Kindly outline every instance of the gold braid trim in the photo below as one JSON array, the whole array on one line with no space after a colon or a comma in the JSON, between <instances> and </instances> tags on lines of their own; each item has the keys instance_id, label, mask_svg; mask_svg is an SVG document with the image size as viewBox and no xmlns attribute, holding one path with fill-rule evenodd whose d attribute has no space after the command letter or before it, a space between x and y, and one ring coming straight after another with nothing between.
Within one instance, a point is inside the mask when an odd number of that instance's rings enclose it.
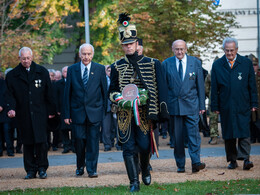
<instances>
[{"instance_id":1,"label":"gold braid trim","mask_svg":"<svg viewBox=\"0 0 260 195\"><path fill-rule=\"evenodd\" d=\"M140 128L142 132L146 135L149 130L149 125L147 119L147 111L146 113L147 108L145 107L143 107L139 109L140 123Z\"/></svg>"},{"instance_id":2,"label":"gold braid trim","mask_svg":"<svg viewBox=\"0 0 260 195\"><path fill-rule=\"evenodd\" d=\"M117 103L114 98L114 96L118 94L120 92L112 92L114 93L110 93L109 99L110 97L111 102L116 103Z\"/></svg>"},{"instance_id":3,"label":"gold braid trim","mask_svg":"<svg viewBox=\"0 0 260 195\"><path fill-rule=\"evenodd\" d=\"M118 126L120 131L124 134L126 134L126 132L131 122L131 119L132 115L131 110L121 109L118 113Z\"/></svg>"},{"instance_id":4,"label":"gold braid trim","mask_svg":"<svg viewBox=\"0 0 260 195\"><path fill-rule=\"evenodd\" d=\"M159 113L158 96L158 92L156 79L155 70L155 62L153 58L152 57L150 62L143 63L139 63L139 67L141 75L148 88L150 96L150 102L148 114L153 114L157 115Z\"/></svg>"}]
</instances>

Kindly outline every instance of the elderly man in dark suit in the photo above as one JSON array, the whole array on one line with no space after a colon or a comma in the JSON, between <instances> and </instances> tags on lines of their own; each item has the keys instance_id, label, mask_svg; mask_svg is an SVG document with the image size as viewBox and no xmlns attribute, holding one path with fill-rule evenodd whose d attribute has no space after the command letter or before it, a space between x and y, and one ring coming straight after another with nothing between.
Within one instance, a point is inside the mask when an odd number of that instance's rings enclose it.
<instances>
[{"instance_id":1,"label":"elderly man in dark suit","mask_svg":"<svg viewBox=\"0 0 260 195\"><path fill-rule=\"evenodd\" d=\"M253 163L249 161L251 145L250 144L250 123L251 111L255 111L258 106L256 83L254 71L252 62L249 59L238 54L238 41L234 38L226 38L223 42L223 47L225 54L219 59L213 63L211 78L211 110L219 114L220 114L221 121L222 135L225 142L225 146L227 161L230 162L227 169L235 169L238 165L236 160L244 160L243 170L248 170L253 167ZM238 147L235 146L238 138Z\"/></svg>"},{"instance_id":2,"label":"elderly man in dark suit","mask_svg":"<svg viewBox=\"0 0 260 195\"><path fill-rule=\"evenodd\" d=\"M52 93L51 84L48 72L44 67L38 65L32 61L33 57L32 50L27 47L20 48L19 54L20 64L8 73L6 77L6 82L8 91L6 100L8 104L8 116L11 118L16 117L19 130L21 131L21 137L23 145L24 165L27 175L24 179L31 179L36 177L36 173L38 172L40 178L44 180L47 176L46 171L48 167L47 150L47 124L48 114L52 114L48 118L54 117L55 111L55 106Z\"/></svg>"},{"instance_id":3,"label":"elderly man in dark suit","mask_svg":"<svg viewBox=\"0 0 260 195\"><path fill-rule=\"evenodd\" d=\"M165 60L162 64L167 82L168 88L168 108L170 115L170 122L173 128L175 145L174 146L174 154L178 168L176 172L181 173L185 172L185 151L184 142L187 135L188 143L188 149L192 164L192 171L193 173L205 168L205 163L200 162L200 148L201 140L198 127L199 115L205 112L205 94L204 81L201 62L197 58L186 55L187 49L186 41L181 40L175 40L172 45L172 49L175 55Z\"/></svg>"},{"instance_id":4,"label":"elderly man in dark suit","mask_svg":"<svg viewBox=\"0 0 260 195\"><path fill-rule=\"evenodd\" d=\"M105 66L99 64L91 61L94 55L94 47L90 44L82 44L79 49L79 55L81 62L74 64L68 68L67 77L64 92L65 120L65 124L72 124L74 129L77 161L77 166L76 175L80 176L84 174L84 167L86 166L87 171L90 178L98 177L97 170L97 166L99 151L99 143L100 127L104 112L106 108L107 100L107 83L106 79Z\"/></svg>"}]
</instances>

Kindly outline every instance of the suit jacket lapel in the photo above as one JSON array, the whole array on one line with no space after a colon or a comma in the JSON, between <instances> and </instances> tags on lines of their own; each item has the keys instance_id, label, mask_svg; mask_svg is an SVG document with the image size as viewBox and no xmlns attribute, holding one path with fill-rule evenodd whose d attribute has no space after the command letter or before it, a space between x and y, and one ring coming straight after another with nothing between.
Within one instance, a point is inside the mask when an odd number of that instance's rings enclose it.
<instances>
[{"instance_id":1,"label":"suit jacket lapel","mask_svg":"<svg viewBox=\"0 0 260 195\"><path fill-rule=\"evenodd\" d=\"M232 69L235 69L241 62L241 56L238 54L237 53L237 57L234 64Z\"/></svg>"},{"instance_id":2,"label":"suit jacket lapel","mask_svg":"<svg viewBox=\"0 0 260 195\"><path fill-rule=\"evenodd\" d=\"M81 74L81 63L79 62L76 66L75 70L76 78L76 79L78 82L78 84L79 82L83 89L85 88L83 82Z\"/></svg>"},{"instance_id":3,"label":"suit jacket lapel","mask_svg":"<svg viewBox=\"0 0 260 195\"><path fill-rule=\"evenodd\" d=\"M18 68L15 74L15 76L19 77L19 78L27 83L29 83L27 75L24 69L21 64L17 65L19 66L19 70Z\"/></svg>"},{"instance_id":4,"label":"suit jacket lapel","mask_svg":"<svg viewBox=\"0 0 260 195\"><path fill-rule=\"evenodd\" d=\"M191 59L187 54L187 59L186 70L185 75L183 81L184 82L186 82L187 79L189 79L189 73L191 72L193 64L193 60L191 60Z\"/></svg>"},{"instance_id":5,"label":"suit jacket lapel","mask_svg":"<svg viewBox=\"0 0 260 195\"><path fill-rule=\"evenodd\" d=\"M91 83L93 79L95 73L96 67L94 61L93 63L92 61L91 66L89 74L89 77L87 85L89 85L89 83Z\"/></svg>"},{"instance_id":6,"label":"suit jacket lapel","mask_svg":"<svg viewBox=\"0 0 260 195\"><path fill-rule=\"evenodd\" d=\"M227 61L226 57L224 54L221 59L222 61L222 63L225 69L229 72L231 71L231 69L228 62ZM235 62L235 64L236 64L236 63Z\"/></svg>"},{"instance_id":7,"label":"suit jacket lapel","mask_svg":"<svg viewBox=\"0 0 260 195\"><path fill-rule=\"evenodd\" d=\"M29 82L34 82L35 79L39 79L40 78L36 78L36 75L39 73L37 72L41 72L40 71L37 66L35 66L34 62L32 62L29 73Z\"/></svg>"}]
</instances>

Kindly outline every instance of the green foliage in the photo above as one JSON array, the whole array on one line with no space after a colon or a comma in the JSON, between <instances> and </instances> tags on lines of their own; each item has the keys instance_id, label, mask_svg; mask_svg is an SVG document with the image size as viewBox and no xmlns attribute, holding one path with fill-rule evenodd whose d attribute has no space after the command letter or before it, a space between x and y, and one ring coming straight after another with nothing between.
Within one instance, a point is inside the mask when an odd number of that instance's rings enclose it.
<instances>
[{"instance_id":1,"label":"green foliage","mask_svg":"<svg viewBox=\"0 0 260 195\"><path fill-rule=\"evenodd\" d=\"M138 37L143 38L145 54L162 60L168 57L172 56L171 46L173 41L177 39L182 39L186 41L189 47L188 52L189 54L199 56L206 50L211 50L215 48L217 43L221 43L224 38L231 35L229 28L232 27L237 27L237 25L234 21L234 16L224 16L217 12L215 7L210 0L163 0L158 1L152 0L135 0L127 1L121 0L119 6L122 12L126 11L126 12L130 13L134 23L136 23L138 32Z\"/></svg>"},{"instance_id":2,"label":"green foliage","mask_svg":"<svg viewBox=\"0 0 260 195\"><path fill-rule=\"evenodd\" d=\"M260 194L260 183L259 179L246 179L244 180L217 181L187 181L183 183L166 184L162 184L154 183L149 186L141 185L141 190L138 194L195 194ZM67 187L47 189L35 189L17 190L1 192L1 194L33 194L31 195L38 194L80 194L78 195L85 194L133 194L128 192L130 187L126 186L121 186L113 187L108 186L104 187L97 187L93 188L83 187Z\"/></svg>"},{"instance_id":3,"label":"green foliage","mask_svg":"<svg viewBox=\"0 0 260 195\"><path fill-rule=\"evenodd\" d=\"M177 39L184 39L188 44L188 54L193 55L200 56L205 54L205 50L209 52L215 49L218 43L221 43L224 38L231 35L230 28L239 26L235 22L235 17L231 15L222 15L216 11L216 6L213 5L211 0L137 0L113 0L109 1L103 0L91 1L90 6L90 39L95 48L95 53L94 60L103 64L110 64L121 57L123 54L118 37L118 26L117 21L119 13L126 12L130 13L132 20L129 22L136 24L138 32L138 37L143 39L145 55L159 59L161 61L173 55L171 48L172 42ZM81 0L81 4L83 5L83 0Z\"/></svg>"}]
</instances>

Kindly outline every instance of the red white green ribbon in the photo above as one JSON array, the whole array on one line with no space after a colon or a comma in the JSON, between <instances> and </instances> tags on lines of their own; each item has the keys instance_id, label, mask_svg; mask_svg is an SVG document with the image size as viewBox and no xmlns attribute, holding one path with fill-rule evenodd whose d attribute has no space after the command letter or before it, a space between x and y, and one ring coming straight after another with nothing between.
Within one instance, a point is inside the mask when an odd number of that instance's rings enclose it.
<instances>
[{"instance_id":1,"label":"red white green ribbon","mask_svg":"<svg viewBox=\"0 0 260 195\"><path fill-rule=\"evenodd\" d=\"M123 99L123 96L121 94L117 94L115 98L115 101L118 102L118 101Z\"/></svg>"},{"instance_id":2,"label":"red white green ribbon","mask_svg":"<svg viewBox=\"0 0 260 195\"><path fill-rule=\"evenodd\" d=\"M136 124L138 127L140 124L140 119L138 107L140 104L139 93L136 99L135 97L135 100L132 102L133 112Z\"/></svg>"}]
</instances>

